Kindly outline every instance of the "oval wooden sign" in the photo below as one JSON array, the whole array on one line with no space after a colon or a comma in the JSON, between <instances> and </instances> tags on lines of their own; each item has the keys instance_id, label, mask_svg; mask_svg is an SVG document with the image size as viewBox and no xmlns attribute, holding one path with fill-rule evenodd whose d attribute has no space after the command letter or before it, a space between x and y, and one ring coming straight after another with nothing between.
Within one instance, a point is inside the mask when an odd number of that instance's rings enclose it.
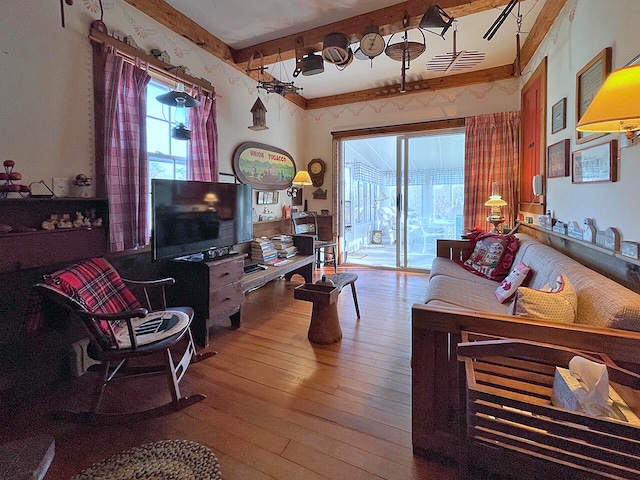
<instances>
[{"instance_id":1,"label":"oval wooden sign","mask_svg":"<svg viewBox=\"0 0 640 480\"><path fill-rule=\"evenodd\" d=\"M279 190L289 188L296 173L296 166L291 155L281 149L257 142L244 142L235 151L233 161L234 173L241 183L250 184L257 190Z\"/></svg>"}]
</instances>

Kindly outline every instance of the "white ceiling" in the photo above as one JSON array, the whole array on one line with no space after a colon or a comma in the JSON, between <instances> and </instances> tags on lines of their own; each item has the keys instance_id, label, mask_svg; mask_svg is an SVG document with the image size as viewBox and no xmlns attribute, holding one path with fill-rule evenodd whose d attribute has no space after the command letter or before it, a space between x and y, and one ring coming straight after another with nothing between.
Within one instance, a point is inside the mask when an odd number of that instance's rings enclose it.
<instances>
[{"instance_id":1,"label":"white ceiling","mask_svg":"<svg viewBox=\"0 0 640 480\"><path fill-rule=\"evenodd\" d=\"M165 0L173 7L206 29L212 34L234 49L246 48L266 41L275 39L400 3L395 0L264 0ZM401 62L392 59L383 54L372 60L355 60L341 72L333 64L325 63L325 72L312 76L299 76L294 79L292 73L295 67L295 60L291 59L269 67L268 72L283 82L294 80L295 85L304 89L300 94L309 99L380 87L399 83L401 76ZM456 51L475 50L486 54L484 61L470 69L453 72L460 73L494 67L512 63L516 56L516 40L518 7L516 6L490 42L482 37L502 12L501 8L462 17L457 22ZM426 63L435 56L453 52L453 27L446 33L445 39L426 32L426 52L412 62L407 73L407 82L440 77L442 73L426 70ZM519 5L522 18L520 41L523 45L528 33L546 0L521 0ZM413 29L409 31L409 41L422 42L421 30ZM402 36L399 32L392 39L391 44L402 41ZM384 38L388 43L390 35Z\"/></svg>"}]
</instances>

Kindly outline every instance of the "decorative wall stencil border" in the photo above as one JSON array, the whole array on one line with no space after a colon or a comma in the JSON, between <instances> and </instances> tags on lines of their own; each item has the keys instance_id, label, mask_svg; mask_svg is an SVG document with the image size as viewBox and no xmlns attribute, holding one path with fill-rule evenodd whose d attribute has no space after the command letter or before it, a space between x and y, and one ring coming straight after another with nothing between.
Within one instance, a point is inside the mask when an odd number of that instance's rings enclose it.
<instances>
[{"instance_id":1,"label":"decorative wall stencil border","mask_svg":"<svg viewBox=\"0 0 640 480\"><path fill-rule=\"evenodd\" d=\"M338 108L329 108L305 112L307 116L317 122L328 116L335 119L338 119L347 114L357 117L364 113L368 113L372 112L377 114L387 110L393 110L402 111L414 103L418 104L421 107L427 108L436 101L443 100L450 104L456 103L463 95L469 95L477 99L481 99L493 91L498 90L509 96L519 94L520 89L517 82L510 86L504 85L504 81L499 84L491 84L482 89L476 89L472 87L467 87L454 91L454 93L432 92L426 92L422 94L414 94L399 102L397 98L386 100L379 100L355 104L345 105Z\"/></svg>"},{"instance_id":2,"label":"decorative wall stencil border","mask_svg":"<svg viewBox=\"0 0 640 480\"><path fill-rule=\"evenodd\" d=\"M87 87L86 92L86 106L87 112L89 141L87 145L86 159L90 159L88 169L86 172L87 176L96 179L95 168L96 164L95 160L95 124L94 120L95 116L93 83L93 54L90 48L85 50L86 82ZM94 182L90 189L91 196L94 195L96 186Z\"/></svg>"},{"instance_id":3,"label":"decorative wall stencil border","mask_svg":"<svg viewBox=\"0 0 640 480\"><path fill-rule=\"evenodd\" d=\"M158 28L147 28L140 25L128 12L123 10L123 14L131 24L137 36L142 39L146 39L149 36L155 36L158 32Z\"/></svg>"},{"instance_id":4,"label":"decorative wall stencil border","mask_svg":"<svg viewBox=\"0 0 640 480\"><path fill-rule=\"evenodd\" d=\"M98 15L100 14L100 10L99 1L97 0L84 0L83 3L85 7L89 10L91 14ZM107 3L103 1L103 8L106 9L106 5L104 4ZM109 6L112 8L113 4Z\"/></svg>"},{"instance_id":5,"label":"decorative wall stencil border","mask_svg":"<svg viewBox=\"0 0 640 480\"><path fill-rule=\"evenodd\" d=\"M537 66L542 62L543 58L549 55L552 47L560 40L560 32L567 36L570 35L570 28L564 28L563 25L567 20L571 23L574 19L578 0L568 0L561 12L561 13L552 26L547 35L534 54L526 69L522 73L521 79L523 86L534 71Z\"/></svg>"}]
</instances>

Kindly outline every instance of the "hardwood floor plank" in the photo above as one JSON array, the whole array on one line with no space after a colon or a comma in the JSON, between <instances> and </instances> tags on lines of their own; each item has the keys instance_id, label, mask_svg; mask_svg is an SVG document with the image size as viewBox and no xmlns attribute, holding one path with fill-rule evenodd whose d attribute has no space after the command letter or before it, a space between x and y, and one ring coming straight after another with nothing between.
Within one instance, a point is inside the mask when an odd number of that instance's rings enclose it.
<instances>
[{"instance_id":1,"label":"hardwood floor plank","mask_svg":"<svg viewBox=\"0 0 640 480\"><path fill-rule=\"evenodd\" d=\"M315 449L310 449L306 446L291 442L283 454L284 457L289 459L294 462L303 464L311 470L320 474L325 478L336 480L342 480L346 478L353 480L369 480L379 478L383 478L354 466L331 455Z\"/></svg>"},{"instance_id":2,"label":"hardwood floor plank","mask_svg":"<svg viewBox=\"0 0 640 480\"><path fill-rule=\"evenodd\" d=\"M289 409L266 401L256 403L255 396L234 391L219 387L217 391L215 402L215 408L233 416L241 418L267 429L272 429L300 442L307 440L310 445L320 447L327 443L331 445L337 442L355 445L378 456L407 465L411 465L414 459L410 448L399 446L382 439L373 439L367 435L344 427L334 422L317 417L311 417L302 412L293 412Z\"/></svg>"},{"instance_id":3,"label":"hardwood floor plank","mask_svg":"<svg viewBox=\"0 0 640 480\"><path fill-rule=\"evenodd\" d=\"M218 457L225 480L407 479L454 480L457 471L451 466L414 456L411 441L411 304L423 301L427 275L358 268L349 270L359 275L356 285L362 317L357 320L349 286L338 296L338 309L343 336L342 341L331 345L314 345L307 340L312 304L292 298L294 289L302 280L296 277L292 283L280 279L246 295L241 329L231 330L228 321L211 326L209 350L216 350L219 354L190 367L180 384L182 394L206 393L206 399L180 412L130 425L94 427L51 421L47 413L59 407L88 408L95 373L88 373L28 399L16 399L9 415L0 416L0 442L43 432L55 436L56 454L45 480L66 479L106 457L135 446L162 439L178 438L196 441L210 448ZM123 383L107 388L104 404L111 411L125 411L138 404L140 408L167 402L166 379L159 377Z\"/></svg>"}]
</instances>

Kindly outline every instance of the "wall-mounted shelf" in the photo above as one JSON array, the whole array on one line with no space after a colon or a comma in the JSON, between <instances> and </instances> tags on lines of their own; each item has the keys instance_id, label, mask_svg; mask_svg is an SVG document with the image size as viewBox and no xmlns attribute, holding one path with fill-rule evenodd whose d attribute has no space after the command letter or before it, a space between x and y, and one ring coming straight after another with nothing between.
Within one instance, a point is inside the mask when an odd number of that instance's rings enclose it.
<instances>
[{"instance_id":1,"label":"wall-mounted shelf","mask_svg":"<svg viewBox=\"0 0 640 480\"><path fill-rule=\"evenodd\" d=\"M563 234L534 225L524 225L524 226L562 239L567 240L602 253L615 257L632 264L640 266L640 260L623 255L618 251L613 251L592 243L588 242Z\"/></svg>"},{"instance_id":2,"label":"wall-mounted shelf","mask_svg":"<svg viewBox=\"0 0 640 480\"><path fill-rule=\"evenodd\" d=\"M0 250L4 253L0 257L0 273L12 272L83 259L95 256L105 255L108 251L108 230L107 226L108 208L107 200L96 198L55 197L53 198L12 198L0 200L0 224L10 225L18 230L0 235ZM103 226L99 228L78 228L43 230L40 225L53 214L61 215L69 214L72 222L75 218L75 212L80 211L83 215L90 210L95 210L96 216L103 219ZM20 226L36 230L20 231Z\"/></svg>"}]
</instances>

